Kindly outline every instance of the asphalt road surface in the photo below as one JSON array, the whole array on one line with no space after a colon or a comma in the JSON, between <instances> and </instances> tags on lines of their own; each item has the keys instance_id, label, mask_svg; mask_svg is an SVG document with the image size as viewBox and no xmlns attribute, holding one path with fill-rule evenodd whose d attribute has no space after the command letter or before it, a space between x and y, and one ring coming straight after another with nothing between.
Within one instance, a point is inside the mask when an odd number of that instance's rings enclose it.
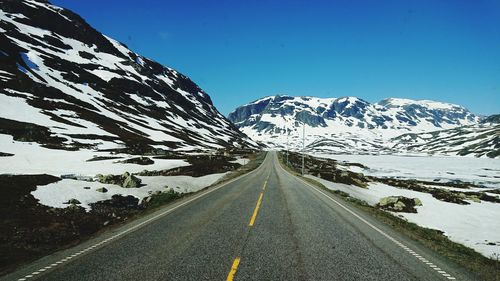
<instances>
[{"instance_id":1,"label":"asphalt road surface","mask_svg":"<svg viewBox=\"0 0 500 281\"><path fill-rule=\"evenodd\" d=\"M275 152L270 152L261 166L252 172L226 184L212 188L174 203L153 214L111 231L74 248L62 251L37 261L3 278L3 280L187 280L405 280L478 280L449 261L415 242L411 241L334 196L307 184L284 170L279 163Z\"/></svg>"}]
</instances>

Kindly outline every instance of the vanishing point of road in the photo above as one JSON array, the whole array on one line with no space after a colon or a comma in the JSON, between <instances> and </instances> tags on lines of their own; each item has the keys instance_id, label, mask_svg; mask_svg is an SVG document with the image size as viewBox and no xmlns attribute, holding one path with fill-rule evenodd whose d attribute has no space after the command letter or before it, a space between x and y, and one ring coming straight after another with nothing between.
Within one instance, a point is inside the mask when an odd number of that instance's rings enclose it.
<instances>
[{"instance_id":1,"label":"vanishing point of road","mask_svg":"<svg viewBox=\"0 0 500 281\"><path fill-rule=\"evenodd\" d=\"M110 231L73 248L61 251L32 263L9 275L5 276L0 280L142 280L351 280L475 280L468 273L439 255L398 233L331 194L310 185L284 170L279 163L275 152L269 152L261 166L249 173L229 182L177 201L152 214Z\"/></svg>"}]
</instances>

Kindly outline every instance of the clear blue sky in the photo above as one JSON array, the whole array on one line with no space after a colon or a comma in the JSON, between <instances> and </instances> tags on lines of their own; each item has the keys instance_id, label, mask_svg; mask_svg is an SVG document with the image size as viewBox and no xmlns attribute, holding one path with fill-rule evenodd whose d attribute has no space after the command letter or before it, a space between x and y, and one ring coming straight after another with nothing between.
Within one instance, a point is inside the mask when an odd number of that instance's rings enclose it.
<instances>
[{"instance_id":1,"label":"clear blue sky","mask_svg":"<svg viewBox=\"0 0 500 281\"><path fill-rule=\"evenodd\" d=\"M430 99L460 104L479 114L500 113L500 0L416 0L412 1L356 0L324 1L208 0L157 1L147 0L51 0L54 4L68 8L79 14L98 30L126 44L133 50L142 55L174 68L190 77L209 94L220 111L226 115L237 106L264 96L280 93L326 97L356 96L372 102L388 97L403 97L417 99Z\"/></svg>"}]
</instances>

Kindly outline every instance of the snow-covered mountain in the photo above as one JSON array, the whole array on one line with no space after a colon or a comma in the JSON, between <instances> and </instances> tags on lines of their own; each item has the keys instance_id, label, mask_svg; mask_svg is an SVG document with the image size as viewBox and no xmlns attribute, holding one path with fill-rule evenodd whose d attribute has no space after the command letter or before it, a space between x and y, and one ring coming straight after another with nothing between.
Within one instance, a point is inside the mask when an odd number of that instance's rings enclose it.
<instances>
[{"instance_id":1,"label":"snow-covered mountain","mask_svg":"<svg viewBox=\"0 0 500 281\"><path fill-rule=\"evenodd\" d=\"M77 149L81 148L104 149L123 147L138 153L159 149L172 150L214 149L225 147L248 147L255 144L245 136L214 107L209 96L187 77L172 69L134 53L124 45L96 31L79 16L68 10L55 6L44 0L1 0L0 5L0 134L8 134L18 141L35 141L46 147L62 149Z\"/></svg>"},{"instance_id":2,"label":"snow-covered mountain","mask_svg":"<svg viewBox=\"0 0 500 281\"><path fill-rule=\"evenodd\" d=\"M246 134L253 139L263 143L272 148L302 149L302 130L305 129L305 142L306 150L313 152L344 153L385 153L408 152L442 153L463 155L472 154L479 156L485 155L498 145L498 128L492 123L480 124L480 118L461 106L436 101L389 98L373 104L355 97L327 98L282 96L278 95L266 97L239 107L229 115L229 119ZM458 148L458 139L454 150L443 142L441 149L430 149L431 144L418 150L415 145L426 143L439 135L443 136L466 131L480 136L482 131L489 136L480 151L465 153ZM471 136L463 134L464 143ZM428 132L436 132L429 135L423 135ZM425 141L425 136L433 136ZM412 143L411 139L420 139Z\"/></svg>"},{"instance_id":3,"label":"snow-covered mountain","mask_svg":"<svg viewBox=\"0 0 500 281\"><path fill-rule=\"evenodd\" d=\"M499 115L494 115L485 119L479 124L464 126L446 130L435 131L427 133L410 133L401 135L391 140L393 144L392 149L396 151L422 152L436 154L448 154L464 156L471 155L478 157L486 156L493 158L500 156L500 128Z\"/></svg>"}]
</instances>

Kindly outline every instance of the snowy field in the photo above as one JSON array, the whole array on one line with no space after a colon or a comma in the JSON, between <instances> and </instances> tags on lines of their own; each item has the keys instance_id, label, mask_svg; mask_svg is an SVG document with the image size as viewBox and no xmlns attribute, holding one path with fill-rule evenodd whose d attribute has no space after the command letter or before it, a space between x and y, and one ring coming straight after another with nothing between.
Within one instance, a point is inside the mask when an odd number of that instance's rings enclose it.
<instances>
[{"instance_id":1,"label":"snowy field","mask_svg":"<svg viewBox=\"0 0 500 281\"><path fill-rule=\"evenodd\" d=\"M124 188L120 186L111 184L105 184L98 182L90 182L68 179L64 179L58 182L39 187L31 193L41 204L58 208L64 208L70 206L64 203L72 199L78 199L81 203L80 205L90 211L90 204L100 201L111 199L112 196L118 194L125 196L131 195L141 200L157 191L165 192L171 189L177 192L182 193L196 192L215 183L228 173L220 173L218 174L213 174L200 177L182 176L139 176L144 186L137 188ZM96 190L103 187L108 190L105 194Z\"/></svg>"},{"instance_id":2,"label":"snowy field","mask_svg":"<svg viewBox=\"0 0 500 281\"><path fill-rule=\"evenodd\" d=\"M35 143L13 141L12 136L0 134L0 141L2 145L0 152L14 154L14 156L0 157L0 174L48 174L56 176L67 175L75 175L93 178L98 174L109 174L120 175L126 172L135 173L145 170L164 170L191 165L187 161L180 159L152 159L155 164L147 165L141 165L130 163L117 163L124 160L137 157L125 154L113 154L82 149L78 151L72 151L49 149L43 147ZM143 186L136 188L124 188L120 186L111 184L105 184L95 181L89 181L69 179L63 179L55 183L39 187L31 193L41 204L58 208L64 208L69 206L66 202L72 199L76 199L81 202L80 206L90 210L90 204L104 200L109 200L114 194L120 194L124 196L131 195L141 200L158 191L164 192L170 189L180 193L186 193L195 192L213 184L223 177L228 173L218 173L200 177L182 176L138 176L142 181ZM86 161L96 157L116 157L116 159L93 161ZM239 158L233 162L242 163L248 162L248 160ZM108 190L104 193L96 190L103 187Z\"/></svg>"},{"instance_id":3,"label":"snowy field","mask_svg":"<svg viewBox=\"0 0 500 281\"><path fill-rule=\"evenodd\" d=\"M417 179L429 181L439 180L443 182L457 180L469 182L494 188L500 188L500 159L483 158L452 156L409 156L387 155L347 155L340 154L336 155L316 154L312 156L334 159L342 162L359 163L369 168L364 169L354 166L349 166L348 169L356 172L379 177L390 177L408 179Z\"/></svg>"},{"instance_id":4,"label":"snowy field","mask_svg":"<svg viewBox=\"0 0 500 281\"><path fill-rule=\"evenodd\" d=\"M0 157L0 174L50 174L56 176L67 174L73 174L87 176L94 176L98 174L122 174L125 172L134 173L139 172L145 169L152 170L164 170L182 166L189 166L190 164L184 160L172 159L153 159L154 164L144 166L130 163L116 163L116 162L134 157L126 154L111 154L107 152L99 152L88 150L71 151L50 149L45 148L36 143L18 142L12 140L12 136L0 134L1 152L14 154L14 156L6 157ZM120 157L120 159L93 161L86 161L95 157L94 156Z\"/></svg>"}]
</instances>

